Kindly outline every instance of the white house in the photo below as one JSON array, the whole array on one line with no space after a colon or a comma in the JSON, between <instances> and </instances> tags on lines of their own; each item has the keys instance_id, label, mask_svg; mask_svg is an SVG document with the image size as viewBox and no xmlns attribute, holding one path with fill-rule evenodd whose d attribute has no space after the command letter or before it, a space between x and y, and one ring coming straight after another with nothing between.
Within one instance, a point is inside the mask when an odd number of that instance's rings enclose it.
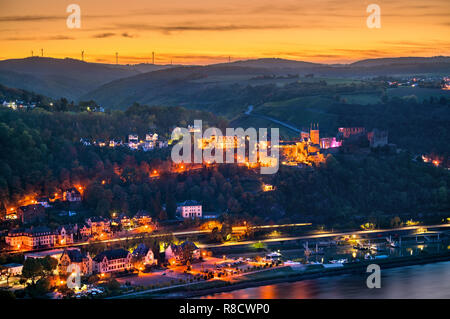
<instances>
[{"instance_id":1,"label":"white house","mask_svg":"<svg viewBox=\"0 0 450 319\"><path fill-rule=\"evenodd\" d=\"M12 263L8 264L2 265L6 270L8 274L9 275L14 276L18 276L22 274L23 265L21 264L15 263Z\"/></svg>"},{"instance_id":2,"label":"white house","mask_svg":"<svg viewBox=\"0 0 450 319\"><path fill-rule=\"evenodd\" d=\"M131 133L128 137L128 147L132 149L137 149L139 144L138 135L132 134Z\"/></svg>"},{"instance_id":3,"label":"white house","mask_svg":"<svg viewBox=\"0 0 450 319\"><path fill-rule=\"evenodd\" d=\"M181 247L174 244L170 244L165 250L165 260L168 261L172 259L178 260L180 255L181 255L180 248Z\"/></svg>"},{"instance_id":4,"label":"white house","mask_svg":"<svg viewBox=\"0 0 450 319\"><path fill-rule=\"evenodd\" d=\"M151 142L156 142L158 139L158 134L154 133L155 134L149 133L151 134L146 134L146 141L148 142L153 141Z\"/></svg>"},{"instance_id":5,"label":"white house","mask_svg":"<svg viewBox=\"0 0 450 319\"><path fill-rule=\"evenodd\" d=\"M132 255L142 262L145 265L152 265L157 264L157 260L154 258L154 254L152 250L144 244L139 244L135 250L134 250Z\"/></svg>"},{"instance_id":6,"label":"white house","mask_svg":"<svg viewBox=\"0 0 450 319\"><path fill-rule=\"evenodd\" d=\"M202 205L196 201L192 200L188 200L184 202L179 204L177 208L177 212L180 216L181 217L186 219L189 218L202 218Z\"/></svg>"},{"instance_id":7,"label":"white house","mask_svg":"<svg viewBox=\"0 0 450 319\"><path fill-rule=\"evenodd\" d=\"M184 256L184 252L189 251L190 251L192 260L193 259L198 259L200 256L200 250L195 244L195 243L189 241L185 241L180 245L170 244L165 250L165 260L171 262L177 263L181 261L183 261L182 260Z\"/></svg>"}]
</instances>

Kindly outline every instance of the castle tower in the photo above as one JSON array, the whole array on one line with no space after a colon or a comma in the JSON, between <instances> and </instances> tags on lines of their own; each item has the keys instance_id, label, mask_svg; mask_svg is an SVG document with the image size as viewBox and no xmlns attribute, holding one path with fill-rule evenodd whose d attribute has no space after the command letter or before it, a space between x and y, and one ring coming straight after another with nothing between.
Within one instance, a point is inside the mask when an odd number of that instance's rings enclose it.
<instances>
[{"instance_id":1,"label":"castle tower","mask_svg":"<svg viewBox=\"0 0 450 319\"><path fill-rule=\"evenodd\" d=\"M312 124L310 131L310 137L312 144L314 144L319 145L320 141L319 130L319 126L317 122L316 124Z\"/></svg>"}]
</instances>

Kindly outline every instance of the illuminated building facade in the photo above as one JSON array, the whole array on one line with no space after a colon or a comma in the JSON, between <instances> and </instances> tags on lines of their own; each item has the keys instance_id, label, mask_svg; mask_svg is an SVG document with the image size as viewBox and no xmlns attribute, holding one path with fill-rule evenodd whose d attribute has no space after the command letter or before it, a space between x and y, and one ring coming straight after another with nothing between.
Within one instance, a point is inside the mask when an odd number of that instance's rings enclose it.
<instances>
[{"instance_id":1,"label":"illuminated building facade","mask_svg":"<svg viewBox=\"0 0 450 319\"><path fill-rule=\"evenodd\" d=\"M342 141L339 141L335 138L337 137L326 137L320 139L320 148L323 149L337 148L342 146Z\"/></svg>"},{"instance_id":2,"label":"illuminated building facade","mask_svg":"<svg viewBox=\"0 0 450 319\"><path fill-rule=\"evenodd\" d=\"M189 218L202 218L202 205L199 203L193 200L188 200L178 205L177 210L177 212L181 215L179 216L186 219Z\"/></svg>"},{"instance_id":3,"label":"illuminated building facade","mask_svg":"<svg viewBox=\"0 0 450 319\"><path fill-rule=\"evenodd\" d=\"M5 239L6 244L15 249L23 249L21 248L32 249L50 247L54 246L56 238L55 234L47 227L37 227L26 230L14 230L9 232Z\"/></svg>"},{"instance_id":4,"label":"illuminated building facade","mask_svg":"<svg viewBox=\"0 0 450 319\"><path fill-rule=\"evenodd\" d=\"M71 248L69 249L65 249L59 259L58 269L59 273L68 273L68 269L69 265L74 264L78 266L80 270L80 274L83 276L90 275L93 273L93 261L88 252L87 254L82 253L79 249L75 248Z\"/></svg>"},{"instance_id":5,"label":"illuminated building facade","mask_svg":"<svg viewBox=\"0 0 450 319\"><path fill-rule=\"evenodd\" d=\"M132 256L127 250L123 249L116 249L112 250L108 250L101 253L94 257L93 262L93 268L94 272L99 273L105 273L118 272L128 270L132 268L131 260Z\"/></svg>"},{"instance_id":6,"label":"illuminated building facade","mask_svg":"<svg viewBox=\"0 0 450 319\"><path fill-rule=\"evenodd\" d=\"M139 142L138 135L132 134L131 133L128 137L128 147L132 149L137 149L139 144Z\"/></svg>"},{"instance_id":7,"label":"illuminated building facade","mask_svg":"<svg viewBox=\"0 0 450 319\"><path fill-rule=\"evenodd\" d=\"M58 245L62 245L71 244L74 242L73 233L73 228L72 228L68 226L61 226L57 229L56 238L56 242Z\"/></svg>"},{"instance_id":8,"label":"illuminated building facade","mask_svg":"<svg viewBox=\"0 0 450 319\"><path fill-rule=\"evenodd\" d=\"M96 234L107 233L111 232L110 221L104 218L100 217L93 217L88 219L87 218L86 222L89 226L91 229L91 233L92 235Z\"/></svg>"},{"instance_id":9,"label":"illuminated building facade","mask_svg":"<svg viewBox=\"0 0 450 319\"><path fill-rule=\"evenodd\" d=\"M285 142L280 143L281 156L283 157L282 164L290 166L306 165L310 166L314 164L317 165L325 161L325 156L320 152L321 146L321 142L319 128L318 124L313 124L315 125L311 125L311 130L308 132L301 132L300 141L292 142Z\"/></svg>"},{"instance_id":10,"label":"illuminated building facade","mask_svg":"<svg viewBox=\"0 0 450 319\"><path fill-rule=\"evenodd\" d=\"M152 220L152 219L149 212L143 210L139 210L133 218L133 221L135 225L147 225L151 224Z\"/></svg>"},{"instance_id":11,"label":"illuminated building facade","mask_svg":"<svg viewBox=\"0 0 450 319\"><path fill-rule=\"evenodd\" d=\"M63 197L64 201L74 202L78 202L82 200L82 197L80 191L76 188L70 188L63 193Z\"/></svg>"},{"instance_id":12,"label":"illuminated building facade","mask_svg":"<svg viewBox=\"0 0 450 319\"><path fill-rule=\"evenodd\" d=\"M199 149L208 149L212 148L217 149L233 149L238 147L238 140L237 136L214 136L214 135L208 138L201 138L197 140L197 144Z\"/></svg>"},{"instance_id":13,"label":"illuminated building facade","mask_svg":"<svg viewBox=\"0 0 450 319\"><path fill-rule=\"evenodd\" d=\"M319 127L318 124L313 124L311 129L310 132L310 139L311 143L315 145L319 145L320 141Z\"/></svg>"},{"instance_id":14,"label":"illuminated building facade","mask_svg":"<svg viewBox=\"0 0 450 319\"><path fill-rule=\"evenodd\" d=\"M350 136L355 135L365 134L366 132L366 131L365 127L342 127L338 129L338 131L342 136L345 139L349 138Z\"/></svg>"}]
</instances>

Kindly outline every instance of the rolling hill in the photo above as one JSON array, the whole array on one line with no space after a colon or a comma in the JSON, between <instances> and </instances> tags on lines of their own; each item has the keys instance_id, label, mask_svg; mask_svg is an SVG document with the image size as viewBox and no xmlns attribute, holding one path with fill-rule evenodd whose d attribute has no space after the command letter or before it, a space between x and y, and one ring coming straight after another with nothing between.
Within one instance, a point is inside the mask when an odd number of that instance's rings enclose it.
<instances>
[{"instance_id":1,"label":"rolling hill","mask_svg":"<svg viewBox=\"0 0 450 319\"><path fill-rule=\"evenodd\" d=\"M47 95L54 98L64 97L70 100L77 100L80 96L97 87L108 82L146 72L157 70L168 66L157 66L149 64L140 64L135 66L127 65L116 65L84 62L80 60L70 59L59 59L40 57L31 57L23 59L13 59L0 61L0 83L6 86L19 88Z\"/></svg>"},{"instance_id":2,"label":"rolling hill","mask_svg":"<svg viewBox=\"0 0 450 319\"><path fill-rule=\"evenodd\" d=\"M326 77L356 79L384 75L450 74L450 58L446 57L438 58L404 58L367 60L345 65L329 65L279 59L259 59L204 66L188 67L181 67L150 72L117 80L103 85L82 96L83 99L92 99L107 107L116 108L123 108L135 102L152 105L162 104L167 105L181 105L201 108L205 105L210 104L209 110L213 109L218 100L225 101L231 99L230 95L237 95L242 93L242 87L262 87L270 84L281 85L298 81L286 75L298 74L300 76L313 73L316 77ZM247 101L247 103L258 103L258 101ZM237 105L231 105L226 107L233 108Z\"/></svg>"},{"instance_id":3,"label":"rolling hill","mask_svg":"<svg viewBox=\"0 0 450 319\"><path fill-rule=\"evenodd\" d=\"M260 58L262 59L257 59L243 60L237 61L230 63L231 65L249 67L267 68L273 70L285 70L289 69L291 70L295 69L304 70L311 68L323 66L327 66L326 64L322 64L309 62L290 60L283 59L277 58Z\"/></svg>"},{"instance_id":4,"label":"rolling hill","mask_svg":"<svg viewBox=\"0 0 450 319\"><path fill-rule=\"evenodd\" d=\"M235 83L239 83L252 77L264 74L271 74L270 70L262 68L243 67L225 64L227 65L193 66L195 67L180 67L156 71L142 74L110 82L96 89L81 97L81 99L86 100L94 99L102 105L105 105L111 108L118 108L122 109L130 105L135 102L152 105L177 105L190 106L206 104L210 103L213 104L218 100L229 99L229 87Z\"/></svg>"},{"instance_id":5,"label":"rolling hill","mask_svg":"<svg viewBox=\"0 0 450 319\"><path fill-rule=\"evenodd\" d=\"M292 75L302 77L308 74L314 74L315 78L352 79L365 79L376 76L397 76L427 74L442 75L450 75L450 57L433 57L429 58L417 57L371 59L358 61L350 64L335 64L331 65L272 58L247 60L203 66L155 65L149 64L127 65L118 65L83 62L79 60L32 57L31 58L0 61L0 84L10 87L23 89L56 98L63 97L76 101L93 99L103 106L109 108L123 109L136 102L152 105L180 105L197 108L205 108L222 112L227 108L241 108L250 103L259 103L259 99L249 100L253 90L261 90L267 85L280 86L297 81ZM233 105L227 105L227 101Z\"/></svg>"}]
</instances>

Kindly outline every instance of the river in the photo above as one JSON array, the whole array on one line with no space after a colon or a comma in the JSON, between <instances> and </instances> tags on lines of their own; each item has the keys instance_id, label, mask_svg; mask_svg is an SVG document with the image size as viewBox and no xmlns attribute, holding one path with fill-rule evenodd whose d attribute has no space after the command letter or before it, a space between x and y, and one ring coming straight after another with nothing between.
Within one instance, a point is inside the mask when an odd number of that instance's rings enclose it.
<instances>
[{"instance_id":1,"label":"river","mask_svg":"<svg viewBox=\"0 0 450 319\"><path fill-rule=\"evenodd\" d=\"M218 293L200 298L235 299L292 299L331 298L335 299L344 298L398 298L402 299L409 298L450 298L450 262L441 262L429 264L410 266L381 270L381 288L368 289L366 285L366 280L367 276L361 275L345 275L329 277L285 283L242 289L229 292Z\"/></svg>"}]
</instances>

